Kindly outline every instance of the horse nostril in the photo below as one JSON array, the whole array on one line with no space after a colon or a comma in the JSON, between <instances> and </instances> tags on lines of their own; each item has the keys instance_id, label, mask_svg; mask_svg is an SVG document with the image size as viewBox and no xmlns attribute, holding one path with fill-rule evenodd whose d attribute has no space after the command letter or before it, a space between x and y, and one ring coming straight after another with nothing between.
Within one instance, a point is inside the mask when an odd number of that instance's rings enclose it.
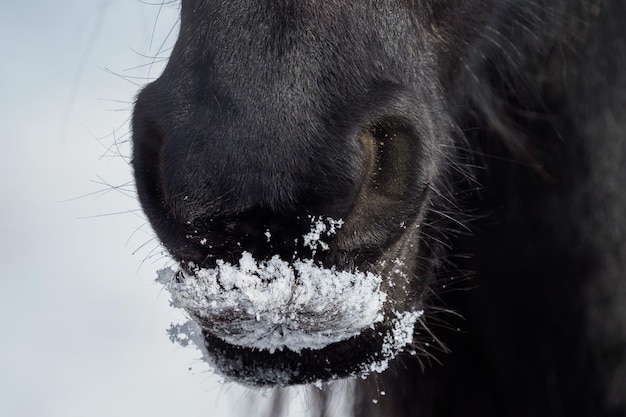
<instances>
[{"instance_id":1,"label":"horse nostril","mask_svg":"<svg viewBox=\"0 0 626 417\"><path fill-rule=\"evenodd\" d=\"M364 151L367 167L367 175L364 186L373 194L390 202L402 201L413 187L413 162L420 152L417 136L408 123L391 118L373 123L361 136L361 140Z\"/></svg>"}]
</instances>

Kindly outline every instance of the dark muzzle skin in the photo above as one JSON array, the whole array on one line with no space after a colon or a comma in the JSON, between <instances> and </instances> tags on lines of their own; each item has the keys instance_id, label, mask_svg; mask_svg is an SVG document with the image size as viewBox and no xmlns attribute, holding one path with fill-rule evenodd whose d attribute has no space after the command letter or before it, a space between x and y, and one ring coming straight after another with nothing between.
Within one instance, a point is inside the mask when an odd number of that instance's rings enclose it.
<instances>
[{"instance_id":1,"label":"dark muzzle skin","mask_svg":"<svg viewBox=\"0 0 626 417\"><path fill-rule=\"evenodd\" d=\"M296 1L182 0L180 35L164 73L138 95L133 116L133 166L140 203L160 240L184 271L193 276L193 268L215 268L219 262L237 263L245 253L257 259L311 259L318 265L340 271L372 271L383 276L382 287L388 297L383 309L386 315L422 310L431 266L425 259L427 235L421 232L431 209L441 203L443 173L450 163L452 121L445 101L464 53L451 46L466 44L484 17L462 5L420 8L405 1L356 1L334 2ZM234 379L254 385L285 385L331 379L366 371L363 365L383 358L384 336L394 325L388 318L354 336L323 348L268 351L230 344L211 332L212 325L202 326L208 352L217 368ZM303 239L315 218L342 219L343 227L327 240L327 251L312 251ZM463 18L464 25L451 25Z\"/></svg>"}]
</instances>

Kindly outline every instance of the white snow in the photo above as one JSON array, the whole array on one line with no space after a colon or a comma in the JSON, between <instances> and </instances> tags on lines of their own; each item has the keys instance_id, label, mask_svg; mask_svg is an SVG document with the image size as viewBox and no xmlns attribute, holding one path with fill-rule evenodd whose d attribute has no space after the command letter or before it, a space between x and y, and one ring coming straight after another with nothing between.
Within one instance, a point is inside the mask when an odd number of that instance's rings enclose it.
<instances>
[{"instance_id":1,"label":"white snow","mask_svg":"<svg viewBox=\"0 0 626 417\"><path fill-rule=\"evenodd\" d=\"M192 274L170 268L159 271L159 279L171 293L173 306L184 309L194 318L200 321L213 334L234 345L273 351L286 348L299 353L302 348L320 349L330 344L344 340L359 334L361 330L383 320L382 308L387 295L380 289L382 278L370 272L347 272L324 268L308 260L299 260L289 263L276 256L268 261L257 261L248 253L244 253L237 266L218 260L218 267L211 269L194 269Z\"/></svg>"},{"instance_id":2,"label":"white snow","mask_svg":"<svg viewBox=\"0 0 626 417\"><path fill-rule=\"evenodd\" d=\"M306 349L319 349L355 336L385 319L384 306L388 295L380 288L384 278L371 272L345 271L322 267L310 259L284 260L277 256L266 261L256 260L250 253L244 252L236 265L218 260L216 268L199 268L192 265L184 269L171 267L160 270L158 280L171 294L171 305L183 309L207 331L231 344L270 352L286 349L296 352ZM385 335L381 353L375 362L361 365L361 373L381 372L388 367L388 362L413 341L414 325L423 312L419 311L397 312L387 312L391 327ZM303 241L313 250L327 250L328 245L320 239L335 234L344 222L329 219L312 218L312 228ZM191 342L203 350L200 326L193 322L173 326L169 330L171 340L185 346Z\"/></svg>"},{"instance_id":3,"label":"white snow","mask_svg":"<svg viewBox=\"0 0 626 417\"><path fill-rule=\"evenodd\" d=\"M313 217L309 217L312 222L312 227L309 233L303 235L304 245L310 248L313 252L314 255L319 246L322 250L329 250L328 244L321 240L324 235L329 236L336 234L337 230L341 228L344 224L343 220L335 220L331 218Z\"/></svg>"},{"instance_id":4,"label":"white snow","mask_svg":"<svg viewBox=\"0 0 626 417\"><path fill-rule=\"evenodd\" d=\"M372 372L380 373L386 370L389 366L389 361L396 357L399 352L406 346L412 344L415 324L424 313L423 309L418 311L394 312L396 317L392 321L392 329L384 336L384 340L381 352L381 359L370 364L363 364L361 372L366 375Z\"/></svg>"}]
</instances>

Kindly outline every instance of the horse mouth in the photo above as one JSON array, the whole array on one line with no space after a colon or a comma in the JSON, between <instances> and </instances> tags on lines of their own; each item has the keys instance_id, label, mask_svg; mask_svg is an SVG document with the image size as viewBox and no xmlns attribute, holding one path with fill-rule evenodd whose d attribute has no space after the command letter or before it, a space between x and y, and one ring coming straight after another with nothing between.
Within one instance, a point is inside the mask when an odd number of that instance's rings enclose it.
<instances>
[{"instance_id":1,"label":"horse mouth","mask_svg":"<svg viewBox=\"0 0 626 417\"><path fill-rule=\"evenodd\" d=\"M287 349L272 352L232 345L204 331L205 354L217 371L232 380L244 385L260 387L274 387L323 382L348 377L362 376L386 370L391 360L412 342L414 325L423 312L403 313L391 320L381 322L361 331L361 333L346 340L328 345L321 349L302 348L298 353Z\"/></svg>"},{"instance_id":2,"label":"horse mouth","mask_svg":"<svg viewBox=\"0 0 626 417\"><path fill-rule=\"evenodd\" d=\"M170 291L172 305L185 311L193 321L185 326L173 326L170 337L178 340L192 338L203 353L203 358L219 373L244 385L259 386L282 386L323 381L384 370L388 362L413 342L413 329L422 312L414 310L399 312L388 295L391 281L374 272L344 271L323 267L310 260L285 261L276 256L266 261L257 261L248 253L244 253L236 266L219 260L215 268L199 268L189 264L179 269L168 268L160 271L158 280Z\"/></svg>"}]
</instances>

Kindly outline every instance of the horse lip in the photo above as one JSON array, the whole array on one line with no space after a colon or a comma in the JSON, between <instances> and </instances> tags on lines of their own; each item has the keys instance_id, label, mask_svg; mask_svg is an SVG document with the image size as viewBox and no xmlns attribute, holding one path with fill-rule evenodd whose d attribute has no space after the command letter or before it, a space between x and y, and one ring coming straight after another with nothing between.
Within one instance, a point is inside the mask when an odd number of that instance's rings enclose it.
<instances>
[{"instance_id":1,"label":"horse lip","mask_svg":"<svg viewBox=\"0 0 626 417\"><path fill-rule=\"evenodd\" d=\"M302 349L299 353L286 349L272 352L232 345L206 331L202 331L203 342L201 347L208 362L215 367L216 371L228 379L246 386L259 387L276 387L321 382L377 372L381 372L389 367L389 362L413 342L413 329L417 320L422 316L423 310L401 313L396 313L395 317L376 324L349 339L329 345L319 350L311 349Z\"/></svg>"},{"instance_id":2,"label":"horse lip","mask_svg":"<svg viewBox=\"0 0 626 417\"><path fill-rule=\"evenodd\" d=\"M380 289L383 282L382 276L373 273L339 271L322 267L311 260L298 260L287 262L275 257L268 261L255 261L249 253L243 253L238 266L219 261L217 268L203 269L188 267L175 272L171 269L161 271L159 279L171 293L173 306L183 309L210 333L234 345L271 351L287 349L297 352L305 348L320 349L330 344L347 339L383 320L383 309L388 295Z\"/></svg>"}]
</instances>

